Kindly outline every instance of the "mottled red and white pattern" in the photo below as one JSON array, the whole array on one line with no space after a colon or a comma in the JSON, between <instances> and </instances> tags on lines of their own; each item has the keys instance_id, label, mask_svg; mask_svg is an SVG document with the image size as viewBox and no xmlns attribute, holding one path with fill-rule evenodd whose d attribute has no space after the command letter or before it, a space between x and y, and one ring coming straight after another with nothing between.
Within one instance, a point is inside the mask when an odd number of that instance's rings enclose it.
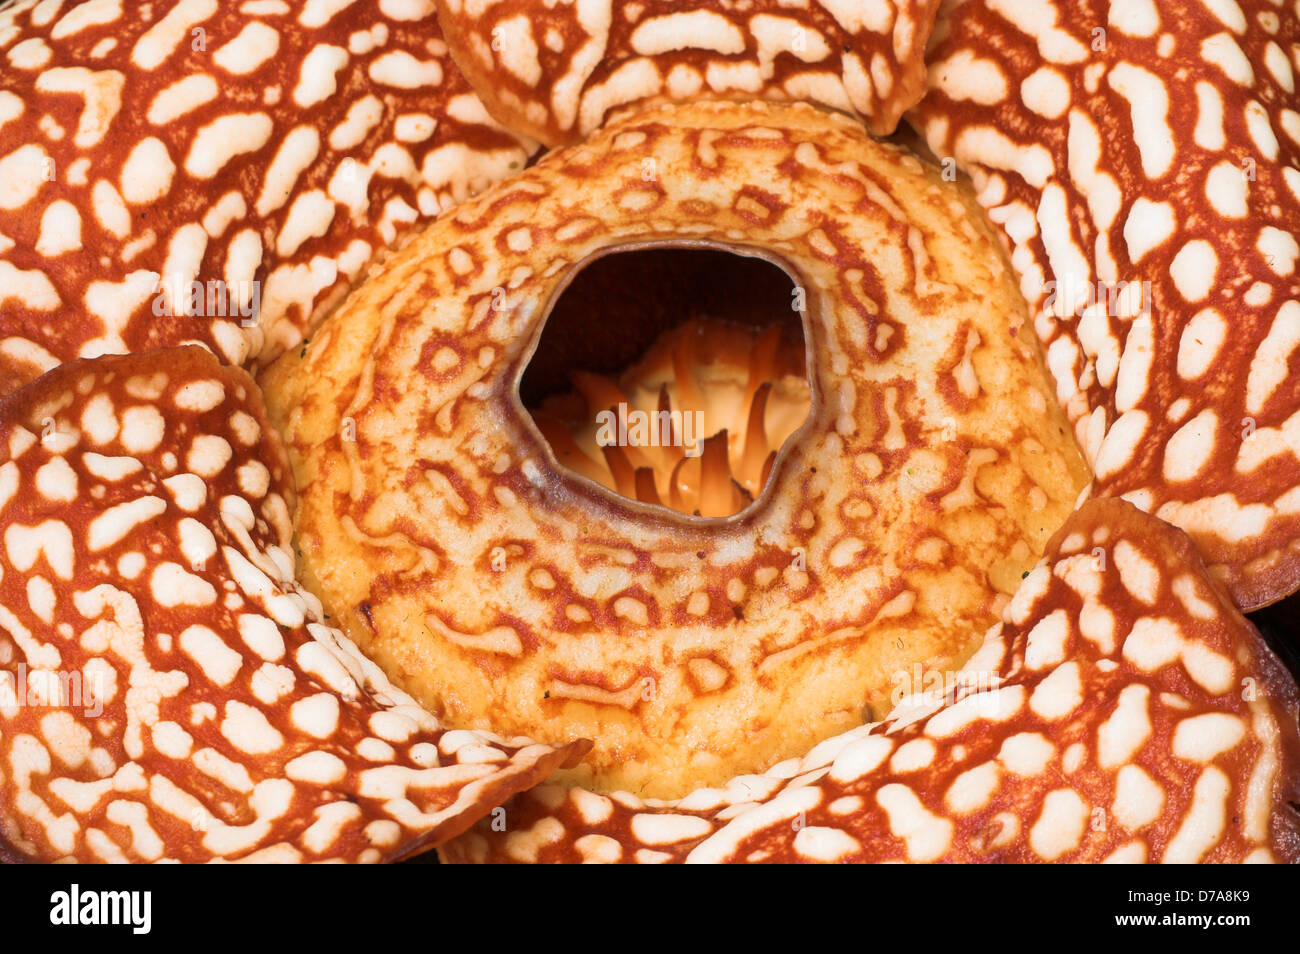
<instances>
[{"instance_id":1,"label":"mottled red and white pattern","mask_svg":"<svg viewBox=\"0 0 1300 954\"><path fill-rule=\"evenodd\" d=\"M714 98L808 101L856 115L877 135L891 134L903 113L924 93L924 49L939 0L560 0L438 0L440 18L455 58L494 115L510 127L551 145L574 142L598 128L610 113L629 104L650 99L684 100Z\"/></svg>"},{"instance_id":2,"label":"mottled red and white pattern","mask_svg":"<svg viewBox=\"0 0 1300 954\"><path fill-rule=\"evenodd\" d=\"M526 163L530 147L494 124L447 54L430 0L81 0L20 0L0 9L0 395L66 360L192 342L201 342L231 364L264 363L292 344L364 274L369 263L419 223Z\"/></svg>"},{"instance_id":3,"label":"mottled red and white pattern","mask_svg":"<svg viewBox=\"0 0 1300 954\"><path fill-rule=\"evenodd\" d=\"M288 464L250 376L195 347L67 363L0 404L0 861L378 861L399 858L437 844L585 750L582 743L553 747L481 732L446 731L323 618L318 602L295 582Z\"/></svg>"},{"instance_id":4,"label":"mottled red and white pattern","mask_svg":"<svg viewBox=\"0 0 1300 954\"><path fill-rule=\"evenodd\" d=\"M1294 0L1195 0L1176 4L1139 0L1053 0L1034 4L992 0L944 5L930 51L929 94L910 116L936 154L970 171L991 217L1007 237L1057 389L1096 476L1095 493L1123 497L1187 530L1240 606L1253 609L1300 587L1300 248L1295 231L1300 220L1300 13Z\"/></svg>"}]
</instances>

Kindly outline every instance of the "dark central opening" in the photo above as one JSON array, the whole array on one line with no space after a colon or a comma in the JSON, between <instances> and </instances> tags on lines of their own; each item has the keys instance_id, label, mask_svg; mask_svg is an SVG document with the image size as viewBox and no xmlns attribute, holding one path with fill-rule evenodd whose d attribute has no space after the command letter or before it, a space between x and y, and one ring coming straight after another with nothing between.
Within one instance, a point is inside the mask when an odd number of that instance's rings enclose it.
<instances>
[{"instance_id":1,"label":"dark central opening","mask_svg":"<svg viewBox=\"0 0 1300 954\"><path fill-rule=\"evenodd\" d=\"M789 273L769 260L714 248L653 247L608 253L581 266L555 301L519 385L520 397L562 465L631 499L705 517L728 516L745 508L762 492L780 447L806 420L810 404L800 293Z\"/></svg>"}]
</instances>

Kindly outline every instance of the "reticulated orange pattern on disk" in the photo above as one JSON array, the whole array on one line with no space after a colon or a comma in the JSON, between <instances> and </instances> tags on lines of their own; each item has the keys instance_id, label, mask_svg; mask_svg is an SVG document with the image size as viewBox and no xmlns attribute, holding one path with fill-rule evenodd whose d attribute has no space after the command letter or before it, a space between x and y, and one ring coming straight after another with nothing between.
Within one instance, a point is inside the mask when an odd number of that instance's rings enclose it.
<instances>
[{"instance_id":1,"label":"reticulated orange pattern on disk","mask_svg":"<svg viewBox=\"0 0 1300 954\"><path fill-rule=\"evenodd\" d=\"M533 732L541 739L594 738L597 745L575 778L666 795L763 767L888 710L900 675L914 663L949 669L965 658L1069 511L1086 479L1066 427L1052 406L1034 349L1015 336L1022 308L994 242L973 223L960 191L901 150L873 143L855 123L800 105L710 103L656 108L604 129L440 219L321 327L301 356L290 355L263 378L273 415L287 435L302 498L297 523L307 578L345 629L400 683L451 724ZM766 497L731 521L698 521L639 506L558 468L512 391L554 293L568 273L597 252L686 241L775 257L807 292L805 339L814 361L810 421L774 465Z\"/></svg>"},{"instance_id":2,"label":"reticulated orange pattern on disk","mask_svg":"<svg viewBox=\"0 0 1300 954\"><path fill-rule=\"evenodd\" d=\"M886 721L829 739L804 756L668 803L546 784L514 798L494 825L481 824L440 851L445 861L508 862L1108 862L1225 863L1300 860L1300 743L1296 686L1253 628L1231 605L1183 533L1121 501L1097 499L1073 514L981 648L945 687L908 698Z\"/></svg>"}]
</instances>

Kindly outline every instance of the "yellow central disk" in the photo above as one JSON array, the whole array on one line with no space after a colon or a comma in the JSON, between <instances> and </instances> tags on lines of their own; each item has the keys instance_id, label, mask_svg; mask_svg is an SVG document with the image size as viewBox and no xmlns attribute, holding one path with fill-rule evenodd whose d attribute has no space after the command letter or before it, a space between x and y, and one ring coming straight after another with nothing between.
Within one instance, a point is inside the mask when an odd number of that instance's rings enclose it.
<instances>
[{"instance_id":1,"label":"yellow central disk","mask_svg":"<svg viewBox=\"0 0 1300 954\"><path fill-rule=\"evenodd\" d=\"M593 787L667 797L770 766L881 712L917 682L962 663L1071 509L1087 478L1023 323L1025 307L998 247L963 192L906 151L870 140L853 122L805 106L705 103L657 107L630 116L455 209L395 255L325 323L304 353L289 356L264 377L268 403L287 440L301 497L296 517L303 574L333 617L393 678L449 724L553 741L589 737L596 748L568 777ZM735 329L680 313L638 364L557 387L525 410L519 381L550 353L538 344L565 288L594 259L682 246L767 260L791 278L808 361L784 343L765 365L763 330ZM593 413L623 404L642 411L703 410L705 446L692 458L678 448L601 440ZM598 355L644 333L656 287L630 287L560 345Z\"/></svg>"}]
</instances>

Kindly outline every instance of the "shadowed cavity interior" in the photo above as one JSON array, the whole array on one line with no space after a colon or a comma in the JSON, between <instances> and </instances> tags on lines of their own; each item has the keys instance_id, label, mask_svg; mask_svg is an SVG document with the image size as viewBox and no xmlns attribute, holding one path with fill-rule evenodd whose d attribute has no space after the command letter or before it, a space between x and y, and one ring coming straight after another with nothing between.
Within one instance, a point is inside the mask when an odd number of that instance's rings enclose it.
<instances>
[{"instance_id":1,"label":"shadowed cavity interior","mask_svg":"<svg viewBox=\"0 0 1300 954\"><path fill-rule=\"evenodd\" d=\"M555 300L520 382L520 396L561 466L627 498L701 517L726 517L746 509L762 492L781 447L808 418L810 399L800 288L785 270L768 260L713 248L653 247L605 254L581 267Z\"/></svg>"}]
</instances>

